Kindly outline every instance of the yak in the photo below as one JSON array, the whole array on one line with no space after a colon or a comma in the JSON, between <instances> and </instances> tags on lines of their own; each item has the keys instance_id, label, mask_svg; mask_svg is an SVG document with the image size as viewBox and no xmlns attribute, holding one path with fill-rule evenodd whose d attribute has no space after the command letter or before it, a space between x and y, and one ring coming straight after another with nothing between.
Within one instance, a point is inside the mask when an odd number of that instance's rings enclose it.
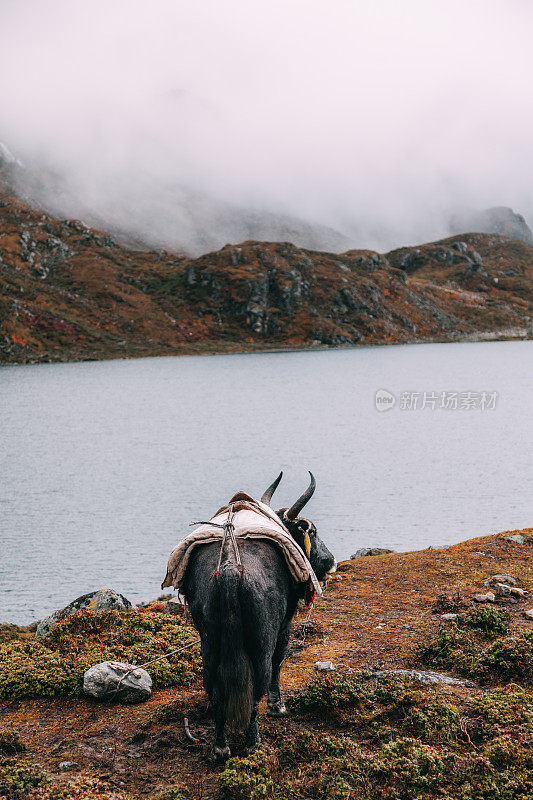
<instances>
[{"instance_id":1,"label":"yak","mask_svg":"<svg viewBox=\"0 0 533 800\"><path fill-rule=\"evenodd\" d=\"M245 731L246 752L251 752L260 741L257 716L259 703L266 693L269 714L279 716L287 713L279 687L280 670L287 651L291 622L298 604L305 591L304 585L295 583L277 545L266 540L239 539L238 548L241 564L237 563L234 550L228 546L221 551L221 542L214 542L194 548L187 567L183 590L194 623L200 635L204 685L209 698L215 724L215 732L212 756L217 761L223 761L231 755L225 728ZM336 560L320 538L313 523L300 517L300 513L315 491L316 481L310 472L310 486L290 508L279 509L276 513L297 543L308 555L308 559L319 582L336 570ZM282 476L282 472L263 494L261 501L268 506Z\"/></svg>"}]
</instances>

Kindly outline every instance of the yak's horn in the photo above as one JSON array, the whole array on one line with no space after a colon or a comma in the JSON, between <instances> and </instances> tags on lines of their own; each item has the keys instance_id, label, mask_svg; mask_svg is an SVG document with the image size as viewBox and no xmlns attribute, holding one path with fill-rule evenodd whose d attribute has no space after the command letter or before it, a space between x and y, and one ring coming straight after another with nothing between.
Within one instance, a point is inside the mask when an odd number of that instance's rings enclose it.
<instances>
[{"instance_id":1,"label":"yak's horn","mask_svg":"<svg viewBox=\"0 0 533 800\"><path fill-rule=\"evenodd\" d=\"M265 504L269 505L273 495L282 478L283 472L280 472L279 476L275 480L270 486L266 489L261 498L261 502L265 503Z\"/></svg>"},{"instance_id":2,"label":"yak's horn","mask_svg":"<svg viewBox=\"0 0 533 800\"><path fill-rule=\"evenodd\" d=\"M309 486L306 490L286 513L286 517L290 520L293 520L297 518L300 512L313 495L316 488L316 482L313 475L309 470L311 481Z\"/></svg>"}]
</instances>

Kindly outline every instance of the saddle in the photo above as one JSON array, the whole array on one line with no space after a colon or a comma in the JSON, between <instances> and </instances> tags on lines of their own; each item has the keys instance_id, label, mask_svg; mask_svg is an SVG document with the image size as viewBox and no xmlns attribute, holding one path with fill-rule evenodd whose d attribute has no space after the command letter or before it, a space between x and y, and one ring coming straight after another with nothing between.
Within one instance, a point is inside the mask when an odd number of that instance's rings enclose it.
<instances>
[{"instance_id":1,"label":"saddle","mask_svg":"<svg viewBox=\"0 0 533 800\"><path fill-rule=\"evenodd\" d=\"M267 540L278 548L284 559L291 576L296 583L306 584L307 593L321 595L322 590L318 580L305 554L293 538L281 520L269 506L254 499L244 492L239 492L207 522L202 522L173 549L169 558L166 576L160 588L174 587L179 590L183 588L186 571L191 554L195 547L216 542L222 542L226 536L223 527L232 513L233 534L237 542L247 539Z\"/></svg>"}]
</instances>

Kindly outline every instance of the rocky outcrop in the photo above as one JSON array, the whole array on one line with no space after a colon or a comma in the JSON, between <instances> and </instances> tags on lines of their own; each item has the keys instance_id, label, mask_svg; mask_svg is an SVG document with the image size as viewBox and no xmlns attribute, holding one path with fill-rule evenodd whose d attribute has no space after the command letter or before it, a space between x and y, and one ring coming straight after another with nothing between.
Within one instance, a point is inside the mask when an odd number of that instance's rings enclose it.
<instances>
[{"instance_id":1,"label":"rocky outcrop","mask_svg":"<svg viewBox=\"0 0 533 800\"><path fill-rule=\"evenodd\" d=\"M457 678L441 673L431 671L421 670L398 669L396 670L386 670L371 672L369 676L376 680L396 679L432 685L436 684L451 685L474 687L475 683L469 680Z\"/></svg>"},{"instance_id":2,"label":"rocky outcrop","mask_svg":"<svg viewBox=\"0 0 533 800\"><path fill-rule=\"evenodd\" d=\"M61 610L56 611L51 615L39 622L36 632L36 638L44 638L55 624L80 610L89 611L118 610L122 611L130 609L133 605L123 595L111 589L103 589L82 596L73 601Z\"/></svg>"},{"instance_id":3,"label":"rocky outcrop","mask_svg":"<svg viewBox=\"0 0 533 800\"><path fill-rule=\"evenodd\" d=\"M54 219L1 189L2 173L10 167L0 167L0 363L54 361L288 347L305 347L463 340L531 336L533 246L496 236L465 234L449 239L381 254L366 250L349 250L341 254L308 250L286 242L242 242L194 259L162 251L134 251L119 245L112 236L89 228L80 221Z\"/></svg>"},{"instance_id":4,"label":"rocky outcrop","mask_svg":"<svg viewBox=\"0 0 533 800\"><path fill-rule=\"evenodd\" d=\"M510 208L502 206L487 209L477 212L470 211L454 215L450 222L450 232L457 233L472 231L497 234L533 245L533 233L522 215L515 212Z\"/></svg>"}]
</instances>

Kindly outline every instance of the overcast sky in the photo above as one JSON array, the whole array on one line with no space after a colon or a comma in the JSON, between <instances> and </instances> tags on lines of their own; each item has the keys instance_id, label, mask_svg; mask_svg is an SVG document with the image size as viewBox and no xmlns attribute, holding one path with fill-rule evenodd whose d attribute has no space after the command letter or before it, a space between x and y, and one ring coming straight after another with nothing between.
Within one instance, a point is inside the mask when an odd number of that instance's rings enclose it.
<instances>
[{"instance_id":1,"label":"overcast sky","mask_svg":"<svg viewBox=\"0 0 533 800\"><path fill-rule=\"evenodd\" d=\"M121 0L0 0L0 137L21 159L43 159L68 176L69 184L94 202L119 185L127 195L132 181L167 186L177 182L237 204L289 213L346 230L387 230L403 244L438 233L451 208L509 205L533 219L533 182L531 172L533 47L533 4L527 0L402 0Z\"/></svg>"}]
</instances>

